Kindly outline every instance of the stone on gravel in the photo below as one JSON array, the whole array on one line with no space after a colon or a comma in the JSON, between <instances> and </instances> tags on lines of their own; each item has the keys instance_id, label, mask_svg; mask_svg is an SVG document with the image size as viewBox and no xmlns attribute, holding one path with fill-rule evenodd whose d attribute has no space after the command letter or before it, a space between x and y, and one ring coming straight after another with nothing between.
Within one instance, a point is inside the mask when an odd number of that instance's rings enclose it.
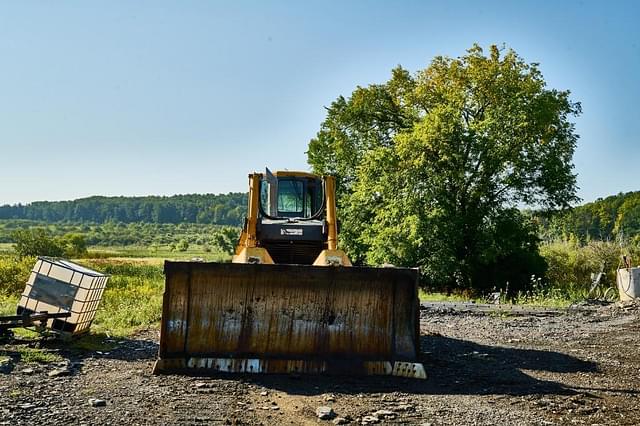
<instances>
[{"instance_id":1,"label":"stone on gravel","mask_svg":"<svg viewBox=\"0 0 640 426\"><path fill-rule=\"evenodd\" d=\"M264 391L259 394L262 396L268 396L268 392L266 391Z\"/></svg>"},{"instance_id":2,"label":"stone on gravel","mask_svg":"<svg viewBox=\"0 0 640 426\"><path fill-rule=\"evenodd\" d=\"M351 422L347 419L343 417L337 417L331 422L336 425L341 425L350 423Z\"/></svg>"},{"instance_id":3,"label":"stone on gravel","mask_svg":"<svg viewBox=\"0 0 640 426\"><path fill-rule=\"evenodd\" d=\"M361 424L364 425L379 423L380 419L378 417L369 415L370 416L364 416L361 421Z\"/></svg>"},{"instance_id":4,"label":"stone on gravel","mask_svg":"<svg viewBox=\"0 0 640 426\"><path fill-rule=\"evenodd\" d=\"M598 411L598 408L596 407L579 407L581 408L577 408L575 412L580 415L589 415L593 414Z\"/></svg>"},{"instance_id":5,"label":"stone on gravel","mask_svg":"<svg viewBox=\"0 0 640 426\"><path fill-rule=\"evenodd\" d=\"M399 404L393 409L396 411L412 411L414 408L414 406L410 404Z\"/></svg>"},{"instance_id":6,"label":"stone on gravel","mask_svg":"<svg viewBox=\"0 0 640 426\"><path fill-rule=\"evenodd\" d=\"M35 405L37 404L29 403L23 403L25 404L21 404L18 406L22 409L31 409L37 406Z\"/></svg>"},{"instance_id":7,"label":"stone on gravel","mask_svg":"<svg viewBox=\"0 0 640 426\"><path fill-rule=\"evenodd\" d=\"M71 374L71 370L67 367L63 367L63 368L54 369L48 373L48 376L51 377L67 376Z\"/></svg>"},{"instance_id":8,"label":"stone on gravel","mask_svg":"<svg viewBox=\"0 0 640 426\"><path fill-rule=\"evenodd\" d=\"M106 401L102 399L94 398L90 398L88 401L90 406L95 407L102 407L106 406Z\"/></svg>"},{"instance_id":9,"label":"stone on gravel","mask_svg":"<svg viewBox=\"0 0 640 426\"><path fill-rule=\"evenodd\" d=\"M10 361L5 361L7 362L0 362L0 373L10 373L12 370L12 365Z\"/></svg>"},{"instance_id":10,"label":"stone on gravel","mask_svg":"<svg viewBox=\"0 0 640 426\"><path fill-rule=\"evenodd\" d=\"M379 410L373 413L372 416L377 417L381 419L388 418L386 417L392 418L396 416L396 413L392 411L382 409L384 410Z\"/></svg>"},{"instance_id":11,"label":"stone on gravel","mask_svg":"<svg viewBox=\"0 0 640 426\"><path fill-rule=\"evenodd\" d=\"M329 420L333 419L336 415L332 408L327 406L321 406L316 409L316 414L319 419L324 420Z\"/></svg>"},{"instance_id":12,"label":"stone on gravel","mask_svg":"<svg viewBox=\"0 0 640 426\"><path fill-rule=\"evenodd\" d=\"M24 374L29 375L34 373L34 369L30 368L25 368L20 371L20 373Z\"/></svg>"}]
</instances>

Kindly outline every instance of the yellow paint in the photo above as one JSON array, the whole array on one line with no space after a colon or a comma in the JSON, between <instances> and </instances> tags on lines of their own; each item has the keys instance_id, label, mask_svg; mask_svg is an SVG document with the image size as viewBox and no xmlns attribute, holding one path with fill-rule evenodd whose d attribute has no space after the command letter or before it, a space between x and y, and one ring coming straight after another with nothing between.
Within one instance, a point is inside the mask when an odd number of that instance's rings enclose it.
<instances>
[{"instance_id":1,"label":"yellow paint","mask_svg":"<svg viewBox=\"0 0 640 426\"><path fill-rule=\"evenodd\" d=\"M325 181L326 213L326 220L328 228L328 233L327 248L330 250L337 250L337 225L336 212L335 189L335 178L332 176L325 176Z\"/></svg>"},{"instance_id":2,"label":"yellow paint","mask_svg":"<svg viewBox=\"0 0 640 426\"><path fill-rule=\"evenodd\" d=\"M259 206L258 207L259 199L260 183L262 175L258 173L249 174L249 188L248 211L248 217L243 229L237 246L235 252L234 259L239 256L244 248L255 247L257 246L257 237L256 232L258 216Z\"/></svg>"},{"instance_id":3,"label":"yellow paint","mask_svg":"<svg viewBox=\"0 0 640 426\"><path fill-rule=\"evenodd\" d=\"M251 173L249 177L248 217L240 237L232 262L237 263L249 263L253 262L266 263L274 263L266 249L258 247L259 243L256 232L258 219L259 205L260 185L264 175L260 173ZM324 176L325 198L325 217L328 229L326 245L328 249L324 249L313 264L317 266L337 265L342 266L353 266L344 252L337 249L337 222L335 188L335 176ZM318 176L310 173L298 171L277 171L273 174L277 177L311 178L316 180Z\"/></svg>"},{"instance_id":4,"label":"yellow paint","mask_svg":"<svg viewBox=\"0 0 640 426\"><path fill-rule=\"evenodd\" d=\"M312 265L317 266L352 266L350 260L346 254L341 250L336 249L332 250L326 249L320 253Z\"/></svg>"},{"instance_id":5,"label":"yellow paint","mask_svg":"<svg viewBox=\"0 0 640 426\"><path fill-rule=\"evenodd\" d=\"M273 173L276 177L295 177L310 178L314 179L318 178L318 176L311 173L299 171L277 171Z\"/></svg>"},{"instance_id":6,"label":"yellow paint","mask_svg":"<svg viewBox=\"0 0 640 426\"><path fill-rule=\"evenodd\" d=\"M266 249L261 247L244 247L240 249L238 254L234 255L232 259L232 263L249 263L270 264L274 264L274 262Z\"/></svg>"}]
</instances>

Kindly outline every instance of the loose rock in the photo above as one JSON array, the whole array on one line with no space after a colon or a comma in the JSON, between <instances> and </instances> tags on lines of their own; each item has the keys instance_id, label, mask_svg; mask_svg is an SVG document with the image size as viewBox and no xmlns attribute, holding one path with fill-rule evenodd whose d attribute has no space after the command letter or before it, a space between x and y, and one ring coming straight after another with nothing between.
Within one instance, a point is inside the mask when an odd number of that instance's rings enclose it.
<instances>
[{"instance_id":1,"label":"loose rock","mask_svg":"<svg viewBox=\"0 0 640 426\"><path fill-rule=\"evenodd\" d=\"M333 419L336 415L332 408L327 406L321 406L316 409L316 414L319 419L324 420L329 420Z\"/></svg>"},{"instance_id":2,"label":"loose rock","mask_svg":"<svg viewBox=\"0 0 640 426\"><path fill-rule=\"evenodd\" d=\"M399 404L393 409L396 411L412 411L414 408L414 406L410 404Z\"/></svg>"},{"instance_id":3,"label":"loose rock","mask_svg":"<svg viewBox=\"0 0 640 426\"><path fill-rule=\"evenodd\" d=\"M376 417L380 419L389 418L393 418L397 415L393 411L387 410L378 410L371 415L374 417Z\"/></svg>"},{"instance_id":4,"label":"loose rock","mask_svg":"<svg viewBox=\"0 0 640 426\"><path fill-rule=\"evenodd\" d=\"M35 405L37 404L29 403L23 403L25 404L21 404L18 406L22 409L31 409L37 406Z\"/></svg>"},{"instance_id":5,"label":"loose rock","mask_svg":"<svg viewBox=\"0 0 640 426\"><path fill-rule=\"evenodd\" d=\"M51 377L67 376L71 374L71 370L67 367L63 367L63 368L54 369L48 373L48 376Z\"/></svg>"},{"instance_id":6,"label":"loose rock","mask_svg":"<svg viewBox=\"0 0 640 426\"><path fill-rule=\"evenodd\" d=\"M101 407L106 406L106 401L102 399L94 398L90 398L88 401L90 406L95 407Z\"/></svg>"}]
</instances>

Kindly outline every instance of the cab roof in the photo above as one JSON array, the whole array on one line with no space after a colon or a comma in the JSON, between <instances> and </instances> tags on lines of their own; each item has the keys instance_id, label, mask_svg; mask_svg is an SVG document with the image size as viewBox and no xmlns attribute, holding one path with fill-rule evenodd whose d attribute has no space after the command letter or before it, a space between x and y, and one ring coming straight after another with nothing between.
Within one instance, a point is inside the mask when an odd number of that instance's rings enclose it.
<instances>
[{"instance_id":1,"label":"cab roof","mask_svg":"<svg viewBox=\"0 0 640 426\"><path fill-rule=\"evenodd\" d=\"M306 178L319 179L322 177L321 176L307 172L301 171L289 171L287 170L283 171L276 171L271 173L277 177L297 177ZM265 172L261 174L264 176Z\"/></svg>"}]
</instances>

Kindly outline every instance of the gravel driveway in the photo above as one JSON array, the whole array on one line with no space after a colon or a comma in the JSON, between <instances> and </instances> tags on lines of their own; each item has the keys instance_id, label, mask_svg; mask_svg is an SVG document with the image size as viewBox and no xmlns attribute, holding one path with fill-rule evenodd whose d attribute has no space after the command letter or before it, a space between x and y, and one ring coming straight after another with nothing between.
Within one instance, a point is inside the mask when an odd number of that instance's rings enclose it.
<instances>
[{"instance_id":1,"label":"gravel driveway","mask_svg":"<svg viewBox=\"0 0 640 426\"><path fill-rule=\"evenodd\" d=\"M373 424L474 425L519 424L640 425L640 311L636 306L590 306L564 311L478 310L434 304L421 310L423 360L429 376L426 381L384 377L250 376L153 376L150 371L157 352L158 331L153 328L127 340L102 339L106 349L94 350L69 349L57 342L40 342L46 351L62 356L63 362L46 364L26 363L21 358L21 348L38 342L5 341L0 346L0 351L11 358L0 365L0 424L84 424L88 425L243 424ZM331 419L320 420L317 413L320 406L332 409Z\"/></svg>"}]
</instances>

